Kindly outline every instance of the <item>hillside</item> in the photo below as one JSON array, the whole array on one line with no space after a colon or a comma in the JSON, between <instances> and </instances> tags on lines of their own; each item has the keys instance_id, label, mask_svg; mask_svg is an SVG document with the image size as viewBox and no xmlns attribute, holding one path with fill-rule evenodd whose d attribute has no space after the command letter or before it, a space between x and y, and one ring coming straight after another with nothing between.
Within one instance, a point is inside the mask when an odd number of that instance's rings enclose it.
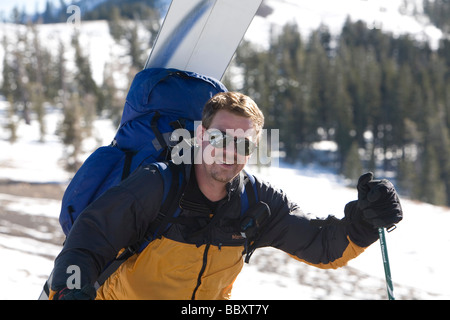
<instances>
[{"instance_id":1,"label":"hillside","mask_svg":"<svg viewBox=\"0 0 450 320\"><path fill-rule=\"evenodd\" d=\"M367 23L369 27L382 29L386 32L391 32L397 36L404 34L411 34L417 39L423 41L429 41L433 48L437 48L439 40L443 36L443 32L433 24L424 12L421 0L381 0L377 1L351 0L345 1L345 4L331 0L306 1L286 0L265 0L264 5L272 9L271 13L266 16L256 16L248 31L247 38L267 48L271 28L275 26L280 29L286 22L295 22L299 27L303 36L307 37L313 30L318 28L321 24L328 27L332 34L336 35L340 33L346 19L350 18L354 21L361 20Z\"/></svg>"}]
</instances>

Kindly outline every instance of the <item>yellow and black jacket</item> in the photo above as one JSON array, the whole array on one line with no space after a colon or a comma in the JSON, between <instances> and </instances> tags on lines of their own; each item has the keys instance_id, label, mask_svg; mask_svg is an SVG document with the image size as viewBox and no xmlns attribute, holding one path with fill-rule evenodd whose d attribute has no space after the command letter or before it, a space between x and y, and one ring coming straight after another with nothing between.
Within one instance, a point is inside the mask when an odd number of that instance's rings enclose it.
<instances>
[{"instance_id":1,"label":"yellow and black jacket","mask_svg":"<svg viewBox=\"0 0 450 320\"><path fill-rule=\"evenodd\" d=\"M132 256L117 269L97 291L97 299L229 299L233 283L243 266L243 253L247 244L239 231L240 209L244 177L242 173L227 185L228 196L216 203L210 203L200 194L193 177L191 165L181 165L188 182L183 193L175 200L181 208L178 223L173 223L162 236L152 241L143 251ZM76 265L81 268L81 285L94 284L101 271L115 258L120 250L138 242L146 236L161 207L164 191L162 175L150 165L137 170L119 185L109 190L87 208L75 222L67 238L63 249L55 261L52 291L66 286L68 265ZM284 251L297 260L322 268L337 268L343 266L377 239L377 232L371 227L355 220L350 223L321 226L312 225L310 221L313 217L303 213L297 205L289 200L283 192L256 177L255 182L258 199L268 204L271 215L257 241L257 247L271 246Z\"/></svg>"}]
</instances>

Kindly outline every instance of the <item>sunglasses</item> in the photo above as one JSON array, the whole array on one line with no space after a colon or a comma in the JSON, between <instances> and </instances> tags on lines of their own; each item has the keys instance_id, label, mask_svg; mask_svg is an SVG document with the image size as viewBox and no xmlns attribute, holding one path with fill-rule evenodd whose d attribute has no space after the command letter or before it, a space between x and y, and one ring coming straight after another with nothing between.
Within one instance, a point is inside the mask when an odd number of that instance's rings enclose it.
<instances>
[{"instance_id":1,"label":"sunglasses","mask_svg":"<svg viewBox=\"0 0 450 320\"><path fill-rule=\"evenodd\" d=\"M213 147L218 148L224 148L232 142L234 142L234 145L236 148L237 153L244 156L248 156L253 153L256 148L256 144L246 138L242 137L235 137L217 129L210 129L207 131L209 135L209 142Z\"/></svg>"}]
</instances>

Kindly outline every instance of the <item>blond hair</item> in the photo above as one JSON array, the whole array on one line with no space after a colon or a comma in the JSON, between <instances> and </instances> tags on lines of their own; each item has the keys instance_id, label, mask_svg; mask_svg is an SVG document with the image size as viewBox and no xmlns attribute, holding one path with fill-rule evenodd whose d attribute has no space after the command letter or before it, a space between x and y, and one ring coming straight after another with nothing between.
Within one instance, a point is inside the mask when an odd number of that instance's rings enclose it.
<instances>
[{"instance_id":1,"label":"blond hair","mask_svg":"<svg viewBox=\"0 0 450 320\"><path fill-rule=\"evenodd\" d=\"M227 111L236 115L251 119L252 120L257 137L259 137L264 124L264 115L253 100L249 97L239 92L222 92L217 94L207 101L203 109L202 122L203 127L208 129L214 117L218 111L223 110Z\"/></svg>"}]
</instances>

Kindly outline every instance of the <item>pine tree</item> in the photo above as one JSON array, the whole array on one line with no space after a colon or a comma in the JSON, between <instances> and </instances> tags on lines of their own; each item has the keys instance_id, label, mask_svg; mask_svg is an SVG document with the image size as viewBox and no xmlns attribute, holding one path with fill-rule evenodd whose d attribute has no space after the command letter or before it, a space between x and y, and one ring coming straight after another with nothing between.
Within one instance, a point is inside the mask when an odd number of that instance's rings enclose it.
<instances>
[{"instance_id":1,"label":"pine tree","mask_svg":"<svg viewBox=\"0 0 450 320\"><path fill-rule=\"evenodd\" d=\"M64 119L59 129L59 133L65 146L65 154L64 160L66 164L66 168L68 171L75 172L81 165L80 156L84 134L81 126L82 110L79 95L75 93L73 93L68 101L63 110L64 114Z\"/></svg>"},{"instance_id":2,"label":"pine tree","mask_svg":"<svg viewBox=\"0 0 450 320\"><path fill-rule=\"evenodd\" d=\"M9 46L9 42L5 34L3 37L2 42L3 50L4 52L2 66L3 64L2 73L2 85L1 90L2 94L6 97L12 97L14 90L15 86L13 76L14 78L14 71L9 62L8 59L10 56Z\"/></svg>"},{"instance_id":3,"label":"pine tree","mask_svg":"<svg viewBox=\"0 0 450 320\"><path fill-rule=\"evenodd\" d=\"M429 179L435 179L435 184L439 186L439 190L435 196L433 203L439 204L450 205L450 181L449 183L450 175L450 132L445 123L443 103L437 102L435 106L437 110L429 117L428 122L429 130L427 134L427 142L429 146L425 151L432 154L426 155L431 159L427 159L431 164L432 166L436 165L436 172L433 172L434 168L430 168L430 174Z\"/></svg>"},{"instance_id":4,"label":"pine tree","mask_svg":"<svg viewBox=\"0 0 450 320\"><path fill-rule=\"evenodd\" d=\"M11 55L11 64L8 70L7 76L8 78L7 82L10 87L9 91L14 102L15 110L21 110L22 117L27 125L31 124L30 109L30 100L29 93L27 89L27 84L29 81L29 77L26 71L26 60L24 57L26 53L19 50L21 46L27 49L27 32L22 33L20 29L17 29L17 35L18 43L10 53Z\"/></svg>"},{"instance_id":5,"label":"pine tree","mask_svg":"<svg viewBox=\"0 0 450 320\"><path fill-rule=\"evenodd\" d=\"M120 11L117 7L112 7L111 10L111 17L108 21L109 31L111 35L116 41L120 41L125 32L123 25L123 21L121 16Z\"/></svg>"},{"instance_id":6,"label":"pine tree","mask_svg":"<svg viewBox=\"0 0 450 320\"><path fill-rule=\"evenodd\" d=\"M324 133L327 134L332 122L334 115L329 112L330 105L332 105L334 98L331 94L333 85L334 87L333 78L334 68L328 56L329 46L329 31L322 25L318 30L313 32L310 37L306 51L305 67L305 71L309 88L309 94L308 103L313 113L313 117L311 125L314 128L322 128ZM326 139L329 137L320 137Z\"/></svg>"},{"instance_id":7,"label":"pine tree","mask_svg":"<svg viewBox=\"0 0 450 320\"><path fill-rule=\"evenodd\" d=\"M75 85L73 93L76 93L79 97L79 102L83 106L82 110L85 129L90 133L93 120L96 113L100 113L104 106L100 104L104 101L101 92L98 88L93 78L90 63L88 57L85 56L82 51L79 42L79 35L75 33L72 40L72 44L75 49L75 62L76 66L75 81L74 85Z\"/></svg>"},{"instance_id":8,"label":"pine tree","mask_svg":"<svg viewBox=\"0 0 450 320\"><path fill-rule=\"evenodd\" d=\"M66 63L65 56L64 58L65 52L65 47L62 41L60 41L59 44L54 73L56 76L54 80L53 79L53 84L57 93L54 98L58 105L63 106L67 104L68 96L69 92L68 91L67 81L66 79L67 75L66 66L65 68Z\"/></svg>"},{"instance_id":9,"label":"pine tree","mask_svg":"<svg viewBox=\"0 0 450 320\"><path fill-rule=\"evenodd\" d=\"M353 186L356 186L358 179L362 173L363 169L361 159L360 159L358 143L354 141L351 146L351 147L346 156L343 164L343 168L342 172L346 178L350 179Z\"/></svg>"},{"instance_id":10,"label":"pine tree","mask_svg":"<svg viewBox=\"0 0 450 320\"><path fill-rule=\"evenodd\" d=\"M111 120L116 128L120 123L123 106L123 102L121 98L120 100L118 89L115 83L113 76L113 69L114 65L111 63L105 65L104 74L104 80L101 89L105 98L105 110L107 113L107 117Z\"/></svg>"},{"instance_id":11,"label":"pine tree","mask_svg":"<svg viewBox=\"0 0 450 320\"><path fill-rule=\"evenodd\" d=\"M79 41L79 33L75 32L72 39L72 44L75 50L75 58L76 72L75 77L77 90L81 96L91 93L95 95L97 91L97 86L95 82L92 77L92 72L89 60L83 53Z\"/></svg>"},{"instance_id":12,"label":"pine tree","mask_svg":"<svg viewBox=\"0 0 450 320\"><path fill-rule=\"evenodd\" d=\"M53 14L55 9L52 2L48 0L47 0L45 9L41 16L43 23L54 23L55 21L55 17L54 19ZM66 7L65 5L64 7Z\"/></svg>"},{"instance_id":13,"label":"pine tree","mask_svg":"<svg viewBox=\"0 0 450 320\"><path fill-rule=\"evenodd\" d=\"M344 161L354 141L355 132L352 103L350 96L347 90L347 80L344 60L345 62L348 58L348 52L344 44L339 49L339 54L336 58L335 65L335 74L333 80L335 85L332 92L334 99L330 106L330 110L334 120L332 127L334 130L334 140L337 144L338 148L338 164L341 169L343 168Z\"/></svg>"},{"instance_id":14,"label":"pine tree","mask_svg":"<svg viewBox=\"0 0 450 320\"><path fill-rule=\"evenodd\" d=\"M8 119L5 125L5 129L9 130L10 135L8 139L8 141L12 144L16 142L17 140L17 122L18 122L14 106L13 100L10 94L7 96L8 106L7 115Z\"/></svg>"},{"instance_id":15,"label":"pine tree","mask_svg":"<svg viewBox=\"0 0 450 320\"><path fill-rule=\"evenodd\" d=\"M423 164L420 181L421 188L420 193L416 195L417 198L423 201L433 204L440 205L444 205L447 203L446 198L445 186L441 179L440 180L441 170L439 164L437 153L431 144L427 143L425 146L423 157Z\"/></svg>"},{"instance_id":16,"label":"pine tree","mask_svg":"<svg viewBox=\"0 0 450 320\"><path fill-rule=\"evenodd\" d=\"M44 84L45 75L47 70L44 66L44 54L41 48L40 44L39 35L35 26L34 25L30 27L32 32L33 40L32 39L33 56L32 54L33 59L31 63L33 71L29 70L28 74L33 77L28 86L28 90L30 93L30 98L33 110L36 114L39 125L40 131L40 136L39 140L43 142L45 141L46 127L45 119L44 100Z\"/></svg>"},{"instance_id":17,"label":"pine tree","mask_svg":"<svg viewBox=\"0 0 450 320\"><path fill-rule=\"evenodd\" d=\"M417 172L416 163L406 158L402 158L399 162L396 180L397 180L396 187L397 191L404 195L411 197L415 195L420 194L420 185Z\"/></svg>"},{"instance_id":18,"label":"pine tree","mask_svg":"<svg viewBox=\"0 0 450 320\"><path fill-rule=\"evenodd\" d=\"M138 34L138 21L136 21L133 25L129 27L126 34L126 38L129 44L129 54L131 58L131 66L137 70L141 70L144 66L144 62L142 57L143 53L143 51L141 48L141 39L139 39Z\"/></svg>"}]
</instances>

